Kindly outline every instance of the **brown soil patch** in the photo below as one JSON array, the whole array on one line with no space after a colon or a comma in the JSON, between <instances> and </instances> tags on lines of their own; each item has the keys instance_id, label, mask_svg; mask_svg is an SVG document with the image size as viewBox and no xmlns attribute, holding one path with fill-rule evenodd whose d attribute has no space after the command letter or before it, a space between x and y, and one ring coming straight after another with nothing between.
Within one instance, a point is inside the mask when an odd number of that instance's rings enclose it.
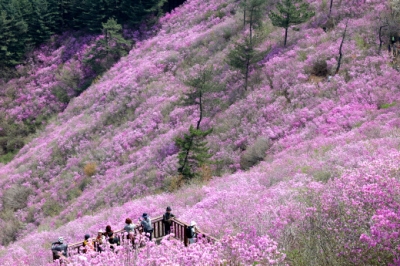
<instances>
[{"instance_id":1,"label":"brown soil patch","mask_svg":"<svg viewBox=\"0 0 400 266\"><path fill-rule=\"evenodd\" d=\"M312 75L310 75L308 80L310 83L319 84L317 83L321 82L327 78L318 76Z\"/></svg>"}]
</instances>

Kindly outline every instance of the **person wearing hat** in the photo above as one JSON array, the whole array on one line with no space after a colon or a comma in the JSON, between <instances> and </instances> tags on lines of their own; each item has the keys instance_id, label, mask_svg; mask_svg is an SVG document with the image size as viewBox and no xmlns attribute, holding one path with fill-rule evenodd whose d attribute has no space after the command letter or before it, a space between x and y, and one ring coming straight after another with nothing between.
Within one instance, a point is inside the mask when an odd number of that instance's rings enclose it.
<instances>
[{"instance_id":1,"label":"person wearing hat","mask_svg":"<svg viewBox=\"0 0 400 266\"><path fill-rule=\"evenodd\" d=\"M147 213L143 213L142 218L143 219L140 219L143 230L146 234L147 236L147 233L150 241L152 240L152 235L153 229L152 225L151 220Z\"/></svg>"},{"instance_id":2,"label":"person wearing hat","mask_svg":"<svg viewBox=\"0 0 400 266\"><path fill-rule=\"evenodd\" d=\"M166 213L163 216L163 222L165 231L165 235L167 235L171 233L172 219L173 218L176 216L171 213L172 210L171 207L168 206L166 209Z\"/></svg>"},{"instance_id":3,"label":"person wearing hat","mask_svg":"<svg viewBox=\"0 0 400 266\"><path fill-rule=\"evenodd\" d=\"M58 241L52 243L51 249L53 254L53 260L61 259L64 258L68 257L68 251L67 253L68 246L66 242L65 244L64 238L60 236L58 239Z\"/></svg>"},{"instance_id":4,"label":"person wearing hat","mask_svg":"<svg viewBox=\"0 0 400 266\"><path fill-rule=\"evenodd\" d=\"M197 225L195 221L191 221L191 225L190 226L189 225L187 229L188 231L187 236L190 244L195 243L197 239L197 234L196 229L197 231Z\"/></svg>"},{"instance_id":5,"label":"person wearing hat","mask_svg":"<svg viewBox=\"0 0 400 266\"><path fill-rule=\"evenodd\" d=\"M95 243L95 247L98 252L102 252L104 249L102 247L103 243L105 243L105 239L104 232L101 228L98 232L98 234L94 242Z\"/></svg>"},{"instance_id":6,"label":"person wearing hat","mask_svg":"<svg viewBox=\"0 0 400 266\"><path fill-rule=\"evenodd\" d=\"M86 252L94 251L94 248L93 244L90 240L90 235L88 234L87 233L84 237L83 245L84 249L83 247L83 253L88 253Z\"/></svg>"}]
</instances>

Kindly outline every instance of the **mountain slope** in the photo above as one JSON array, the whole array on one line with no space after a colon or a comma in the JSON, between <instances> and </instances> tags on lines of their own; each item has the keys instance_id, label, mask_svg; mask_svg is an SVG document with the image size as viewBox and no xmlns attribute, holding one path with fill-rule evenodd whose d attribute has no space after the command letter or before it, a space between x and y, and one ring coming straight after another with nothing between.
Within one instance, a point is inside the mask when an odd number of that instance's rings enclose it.
<instances>
[{"instance_id":1,"label":"mountain slope","mask_svg":"<svg viewBox=\"0 0 400 266\"><path fill-rule=\"evenodd\" d=\"M34 239L41 248L38 252L46 259L46 243L60 234L67 236L69 241L80 239L85 231L93 232L109 223L120 227L125 216L138 217L143 211L157 216L169 203L182 220L196 220L203 230L219 237L253 229L258 237L269 235L286 252L291 263L319 264L323 259L312 249L325 251L321 257L330 258L333 265L358 264L372 264L378 259L393 263L398 257L396 236L389 236L390 241L385 241L380 236L400 230L396 224L399 190L397 163L399 159L399 73L391 67L387 53L378 54L379 17L390 7L380 1L357 2L347 1L334 5L330 20L335 22L325 33L322 28L327 22L328 7L319 1L309 1L318 13L311 21L302 25L298 31L290 31L288 47L281 46L283 30L274 28L266 21L265 31L269 33L259 48L273 48L262 62L260 73L252 72L253 83L248 92L239 93L242 83L224 62L235 41L243 37L239 12L235 1L198 1L192 0L161 19L161 31L153 38L142 42L92 86L69 104L68 108L30 143L23 148L14 160L0 168L1 183L3 188L28 187L27 207L17 212L18 218L27 223L22 238L7 249L6 261L31 252L25 251ZM181 80L196 73L204 65L215 65L215 80L227 87L221 95L213 95L221 101L218 106L210 99L203 128L213 127L215 132L207 138L217 165L214 170L222 175L203 185L194 184L172 193L161 193L173 180L177 167L177 149L174 144L174 138L184 133L198 119L196 108L181 106L180 97L188 89ZM263 139L267 140L269 148L265 154L265 161L245 172L240 171L240 159L245 150L249 151ZM341 38L347 23L347 36L344 43L344 56L339 74L334 75ZM331 79L312 76L316 63L325 60ZM85 168L90 164L95 165L95 175L85 174ZM344 235L338 232L345 226L352 229ZM388 195L378 202L373 199L382 193ZM326 236L322 240L307 242L319 238L309 232Z\"/></svg>"}]
</instances>

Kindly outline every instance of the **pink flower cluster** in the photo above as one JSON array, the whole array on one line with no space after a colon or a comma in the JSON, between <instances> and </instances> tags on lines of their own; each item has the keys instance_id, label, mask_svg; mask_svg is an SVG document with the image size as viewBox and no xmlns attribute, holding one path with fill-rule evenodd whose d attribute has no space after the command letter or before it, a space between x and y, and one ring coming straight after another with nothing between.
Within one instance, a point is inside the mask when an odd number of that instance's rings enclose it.
<instances>
[{"instance_id":1,"label":"pink flower cluster","mask_svg":"<svg viewBox=\"0 0 400 266\"><path fill-rule=\"evenodd\" d=\"M15 243L0 249L0 255L5 263L23 264L30 260L32 265L43 265L50 255L48 244L62 234L70 243L81 239L86 232L93 234L108 224L121 228L126 217L139 217L143 211L158 216L169 204L183 221L195 220L205 232L222 239L218 245L196 244L186 250L171 240L141 253L141 263L148 259L155 263L187 263L191 255L206 265L232 258L243 264L280 264L285 256L295 259L293 250L303 246L310 220L321 223L320 231L334 248L334 256L351 264L395 263L399 261L399 178L397 166L400 162L399 73L391 67L389 55L378 52L377 24L388 7L381 1L342 1L341 5L335 2L331 16L337 23L325 33L321 27L327 22L327 12L322 1L308 0L317 11L316 17L295 31L290 30L288 48L282 47L283 30L274 28L260 48L276 47L262 63L260 71L251 73L252 86L245 94L239 93L242 84L224 61L234 41L243 37L236 2L228 0L203 1L191 0L161 19L161 28L157 36L138 42L131 52L75 99L8 164L0 166L0 187L5 189L19 185L32 189L26 207L14 213L26 226ZM172 193L161 193L169 184L177 169L175 137L185 132L199 115L194 108L180 105L181 95L188 89L182 81L198 69L197 65L215 65L215 80L226 88L222 96L206 98L207 114L204 125L215 128L207 140L216 163L213 170L220 175L205 184L193 184ZM70 60L79 62L81 47L64 58L60 50L37 52L46 67L31 74L41 76L40 83L27 82L36 88L18 93L18 102L8 101L6 113L34 117L48 108L55 112L61 110L56 101L33 100L31 94L47 97L57 69L67 67ZM260 136L272 142L264 161L244 173L240 168L240 157ZM348 34L343 47L344 56L339 74L333 75L337 63L339 42L348 20ZM331 78L311 76L311 71L318 60L325 60ZM104 257L88 258L92 263L119 259L111 253L104 253ZM95 174L87 178L83 170L85 165L93 162L97 165ZM54 213L41 211L51 204L58 204L59 211ZM0 221L0 227L6 227L5 221ZM15 88L18 81L11 81Z\"/></svg>"}]
</instances>

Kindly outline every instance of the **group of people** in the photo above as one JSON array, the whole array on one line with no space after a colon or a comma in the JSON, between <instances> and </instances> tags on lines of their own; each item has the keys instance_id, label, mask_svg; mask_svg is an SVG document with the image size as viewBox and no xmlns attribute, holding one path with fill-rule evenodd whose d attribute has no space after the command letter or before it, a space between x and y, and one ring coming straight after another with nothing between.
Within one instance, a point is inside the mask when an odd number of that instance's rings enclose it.
<instances>
[{"instance_id":1,"label":"group of people","mask_svg":"<svg viewBox=\"0 0 400 266\"><path fill-rule=\"evenodd\" d=\"M104 251L107 244L111 250L115 250L115 247L120 245L121 241L120 237L115 234L110 225L106 225L105 231L101 229L98 232L97 236L91 241L89 233L84 236L82 253L96 252L94 251L100 252ZM58 241L53 243L52 244L53 259L67 260L68 254L67 250L68 246L63 237L59 237ZM150 217L147 213L143 213L141 217L138 220L145 234L151 242L154 229ZM171 234L172 223L175 216L172 212L171 207L167 206L165 214L164 212L162 221L164 225L165 235ZM137 227L130 218L126 218L125 223L124 230L127 234L125 238L129 239L133 244L135 233ZM189 240L189 243L195 243L197 236L197 229L196 224L193 220L187 228L186 234Z\"/></svg>"}]
</instances>

